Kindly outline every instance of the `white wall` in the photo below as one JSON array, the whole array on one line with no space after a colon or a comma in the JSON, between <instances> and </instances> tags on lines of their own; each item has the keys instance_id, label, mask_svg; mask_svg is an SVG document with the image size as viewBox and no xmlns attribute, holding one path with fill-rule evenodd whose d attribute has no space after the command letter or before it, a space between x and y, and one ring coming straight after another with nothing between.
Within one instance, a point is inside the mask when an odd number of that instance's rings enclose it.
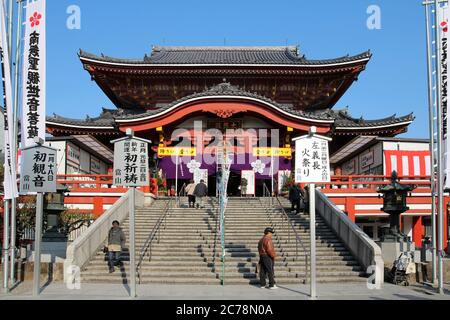
<instances>
[{"instance_id":1,"label":"white wall","mask_svg":"<svg viewBox=\"0 0 450 320\"><path fill-rule=\"evenodd\" d=\"M414 142L383 142L383 146L384 150L401 150L420 151L424 151L429 150L429 145L428 143Z\"/></svg>"}]
</instances>

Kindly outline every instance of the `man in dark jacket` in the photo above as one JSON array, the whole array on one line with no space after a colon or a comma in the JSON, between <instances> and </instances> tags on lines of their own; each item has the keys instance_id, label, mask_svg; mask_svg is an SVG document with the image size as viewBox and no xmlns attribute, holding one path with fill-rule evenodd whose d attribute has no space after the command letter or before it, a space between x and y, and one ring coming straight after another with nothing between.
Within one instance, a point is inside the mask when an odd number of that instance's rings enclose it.
<instances>
[{"instance_id":1,"label":"man in dark jacket","mask_svg":"<svg viewBox=\"0 0 450 320\"><path fill-rule=\"evenodd\" d=\"M272 238L274 231L272 228L266 228L264 232L264 237L259 240L258 246L259 256L260 254L259 269L261 289L266 287L266 275L269 279L269 289L277 289L274 278L274 263L276 258L276 254L273 243Z\"/></svg>"},{"instance_id":2,"label":"man in dark jacket","mask_svg":"<svg viewBox=\"0 0 450 320\"><path fill-rule=\"evenodd\" d=\"M291 212L293 213L294 211L294 209L297 214L300 212L301 198L301 192L299 187L294 183L290 185L289 192L289 199L291 203Z\"/></svg>"},{"instance_id":3,"label":"man in dark jacket","mask_svg":"<svg viewBox=\"0 0 450 320\"><path fill-rule=\"evenodd\" d=\"M108 234L108 258L109 272L112 273L115 271L114 268L115 265L121 266L122 264L120 259L120 255L122 250L125 246L126 237L123 231L120 227L118 221L113 221L112 226Z\"/></svg>"},{"instance_id":4,"label":"man in dark jacket","mask_svg":"<svg viewBox=\"0 0 450 320\"><path fill-rule=\"evenodd\" d=\"M195 186L194 193L195 198L196 196L196 207L199 208L203 208L203 198L208 195L208 190L206 185L203 179Z\"/></svg>"}]
</instances>

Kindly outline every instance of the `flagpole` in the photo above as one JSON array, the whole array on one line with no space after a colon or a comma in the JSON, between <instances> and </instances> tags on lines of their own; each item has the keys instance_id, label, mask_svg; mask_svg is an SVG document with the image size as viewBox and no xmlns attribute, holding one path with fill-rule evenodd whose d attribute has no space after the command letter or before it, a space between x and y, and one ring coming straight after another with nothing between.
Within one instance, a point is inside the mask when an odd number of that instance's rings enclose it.
<instances>
[{"instance_id":1,"label":"flagpole","mask_svg":"<svg viewBox=\"0 0 450 320\"><path fill-rule=\"evenodd\" d=\"M13 25L13 0L8 0L8 17L7 22L8 26L7 31L8 29L8 46L9 50L10 64L12 64L12 39L13 33L12 35Z\"/></svg>"},{"instance_id":2,"label":"flagpole","mask_svg":"<svg viewBox=\"0 0 450 320\"><path fill-rule=\"evenodd\" d=\"M430 25L429 4L424 4L425 9L426 23L427 60L428 90L429 118L430 151L431 169L430 175L431 191L432 202L431 203L431 218L432 232L431 236L432 242L432 282L433 284L437 283L436 253L436 202L436 189L435 146L434 139L435 131L434 110L435 92L433 92L433 83L432 74L433 70L432 63L432 50L430 40L431 42L429 23Z\"/></svg>"},{"instance_id":3,"label":"flagpole","mask_svg":"<svg viewBox=\"0 0 450 320\"><path fill-rule=\"evenodd\" d=\"M437 79L436 83L437 91L437 153L437 183L438 205L438 230L437 235L438 275L438 293L443 295L443 261L442 253L443 237L442 233L443 229L443 218L442 220L443 212L443 187L442 180L443 176L442 165L442 153L443 149L442 136L442 96L441 61L440 63L441 55L441 42L439 20L439 0L434 0L435 6L435 17L436 25L435 30L436 52L437 61L436 66L436 75Z\"/></svg>"},{"instance_id":4,"label":"flagpole","mask_svg":"<svg viewBox=\"0 0 450 320\"><path fill-rule=\"evenodd\" d=\"M7 294L9 291L9 222L9 200L4 200L3 226L3 256L3 284L4 290ZM1 6L0 10L2 11L2 28L5 28L6 39L4 40L3 35L4 34L0 35L2 37L3 55L2 68L4 73L10 71L5 68L6 59L3 59L7 52L8 54L10 49L5 50L4 46L7 45L3 42L8 40L8 35L6 32L7 23L6 19L4 20L7 8L5 0L1 0ZM6 100L6 88L3 88L3 90ZM7 107L5 104L5 114L9 115L7 112ZM5 126L8 125L6 116L5 119ZM7 75L3 73L2 77L7 77ZM6 160L7 154L5 154L5 164ZM6 175L6 171L3 173ZM8 61L9 63L9 56Z\"/></svg>"},{"instance_id":5,"label":"flagpole","mask_svg":"<svg viewBox=\"0 0 450 320\"><path fill-rule=\"evenodd\" d=\"M21 54L20 45L22 29L22 8L23 10L22 1L24 0L17 0L18 9L17 12L16 38L15 53L14 80L14 107L13 111L14 121L14 126L13 130L14 134L13 145L14 157L14 161L13 165L16 166L16 174L17 172L17 158L19 141L18 140L18 128L19 106L19 83L20 52ZM17 203L16 198L13 198L11 202L11 264L10 270L11 270L10 278L12 283L16 282L15 281L15 266L16 232L16 216Z\"/></svg>"}]
</instances>

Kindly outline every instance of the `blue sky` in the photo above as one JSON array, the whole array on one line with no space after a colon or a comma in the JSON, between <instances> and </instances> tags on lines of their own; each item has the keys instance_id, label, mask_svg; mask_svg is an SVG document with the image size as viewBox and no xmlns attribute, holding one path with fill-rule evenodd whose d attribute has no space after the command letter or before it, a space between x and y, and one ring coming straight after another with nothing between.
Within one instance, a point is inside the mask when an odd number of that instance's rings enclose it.
<instances>
[{"instance_id":1,"label":"blue sky","mask_svg":"<svg viewBox=\"0 0 450 320\"><path fill-rule=\"evenodd\" d=\"M366 70L334 108L349 107L353 117L382 118L393 114L402 115L413 112L417 118L405 137L427 138L428 134L425 36L423 7L420 0L347 0L343 1L331 0L312 1L296 0L239 0L215 1L209 0L159 1L147 0L138 2L111 0L47 0L48 15L47 58L48 75L47 114L55 113L69 117L81 118L98 115L102 107L114 107L83 69L77 55L79 48L94 53L126 58L141 58L150 51L152 45L223 45L225 40L227 45L299 45L301 53L312 59L339 57L348 54L357 54L369 49L373 52L373 57ZM67 9L72 4L81 8L81 30L70 30L66 27ZM369 16L366 11L369 5L378 5L381 10L381 30L370 30L365 26Z\"/></svg>"}]
</instances>

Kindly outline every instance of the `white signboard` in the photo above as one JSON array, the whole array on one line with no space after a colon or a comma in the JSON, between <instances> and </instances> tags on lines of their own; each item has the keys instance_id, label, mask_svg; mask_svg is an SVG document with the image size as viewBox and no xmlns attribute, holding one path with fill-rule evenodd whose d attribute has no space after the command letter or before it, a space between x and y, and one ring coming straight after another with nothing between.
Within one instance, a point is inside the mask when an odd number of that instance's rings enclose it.
<instances>
[{"instance_id":1,"label":"white signboard","mask_svg":"<svg viewBox=\"0 0 450 320\"><path fill-rule=\"evenodd\" d=\"M26 147L34 145L34 138L38 137L45 140L46 118L46 4L45 0L38 0L26 3L26 11L23 60L22 101L23 108L22 117L22 146Z\"/></svg>"},{"instance_id":2,"label":"white signboard","mask_svg":"<svg viewBox=\"0 0 450 320\"><path fill-rule=\"evenodd\" d=\"M37 146L22 150L22 155L20 189L21 194L25 194L39 192L37 193L56 192L57 168L56 160L57 154L57 150L46 146Z\"/></svg>"},{"instance_id":3,"label":"white signboard","mask_svg":"<svg viewBox=\"0 0 450 320\"><path fill-rule=\"evenodd\" d=\"M204 180L204 182L207 186L208 184L208 169L195 169L193 175L193 179L195 184L201 183L199 182L202 180Z\"/></svg>"},{"instance_id":4,"label":"white signboard","mask_svg":"<svg viewBox=\"0 0 450 320\"><path fill-rule=\"evenodd\" d=\"M246 190L242 190L242 185L241 187L241 191L242 195L255 195L255 172L252 170L242 170L241 173L241 179L246 179L247 181L247 185Z\"/></svg>"},{"instance_id":5,"label":"white signboard","mask_svg":"<svg viewBox=\"0 0 450 320\"><path fill-rule=\"evenodd\" d=\"M311 183L330 182L330 170L329 157L328 142L326 139L315 136L306 136L296 140L295 143L296 148L295 161L295 183Z\"/></svg>"},{"instance_id":6,"label":"white signboard","mask_svg":"<svg viewBox=\"0 0 450 320\"><path fill-rule=\"evenodd\" d=\"M119 140L114 143L114 159L113 182L115 186L123 186L130 187L147 186L150 184L149 177L148 154L148 143L140 139L134 138L128 138Z\"/></svg>"}]
</instances>

